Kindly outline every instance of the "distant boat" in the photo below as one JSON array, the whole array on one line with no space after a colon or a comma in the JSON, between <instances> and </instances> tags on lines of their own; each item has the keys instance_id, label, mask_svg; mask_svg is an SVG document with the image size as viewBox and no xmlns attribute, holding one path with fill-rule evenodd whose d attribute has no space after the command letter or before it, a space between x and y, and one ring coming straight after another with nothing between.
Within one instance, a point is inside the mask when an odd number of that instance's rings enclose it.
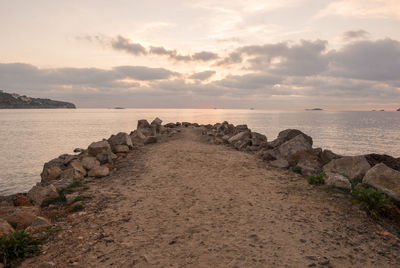
<instances>
[{"instance_id":1,"label":"distant boat","mask_svg":"<svg viewBox=\"0 0 400 268\"><path fill-rule=\"evenodd\" d=\"M383 109L379 110L382 111L386 111Z\"/></svg>"},{"instance_id":2,"label":"distant boat","mask_svg":"<svg viewBox=\"0 0 400 268\"><path fill-rule=\"evenodd\" d=\"M307 111L323 111L323 109L319 108L314 108L310 109L304 109Z\"/></svg>"},{"instance_id":3,"label":"distant boat","mask_svg":"<svg viewBox=\"0 0 400 268\"><path fill-rule=\"evenodd\" d=\"M250 110L254 110L254 108L250 108Z\"/></svg>"},{"instance_id":4,"label":"distant boat","mask_svg":"<svg viewBox=\"0 0 400 268\"><path fill-rule=\"evenodd\" d=\"M126 108L120 107L116 107L113 109L124 109Z\"/></svg>"}]
</instances>

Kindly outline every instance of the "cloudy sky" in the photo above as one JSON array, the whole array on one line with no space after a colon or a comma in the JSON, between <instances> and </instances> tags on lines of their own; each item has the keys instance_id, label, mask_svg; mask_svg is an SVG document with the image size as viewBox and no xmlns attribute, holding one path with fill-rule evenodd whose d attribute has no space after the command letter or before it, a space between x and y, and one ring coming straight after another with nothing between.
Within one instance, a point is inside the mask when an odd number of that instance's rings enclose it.
<instances>
[{"instance_id":1,"label":"cloudy sky","mask_svg":"<svg viewBox=\"0 0 400 268\"><path fill-rule=\"evenodd\" d=\"M283 0L279 1L235 0L133 0L74 0L66 1L38 0L34 1L0 0L0 89L36 97L47 97L74 102L80 107L141 107L218 108L300 109L318 107L334 110L394 109L400 107L400 0Z\"/></svg>"}]
</instances>

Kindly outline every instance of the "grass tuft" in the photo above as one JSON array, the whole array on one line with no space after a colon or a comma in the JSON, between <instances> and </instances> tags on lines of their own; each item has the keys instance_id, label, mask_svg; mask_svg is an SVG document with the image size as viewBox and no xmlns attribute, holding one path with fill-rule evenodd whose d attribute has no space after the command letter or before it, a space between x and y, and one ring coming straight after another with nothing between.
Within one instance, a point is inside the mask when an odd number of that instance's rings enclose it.
<instances>
[{"instance_id":1,"label":"grass tuft","mask_svg":"<svg viewBox=\"0 0 400 268\"><path fill-rule=\"evenodd\" d=\"M384 215L387 210L391 208L393 204L389 198L380 190L371 187L355 186L351 191L351 193L354 198L356 202L360 203L360 209L367 211L371 215L376 217L380 215Z\"/></svg>"},{"instance_id":2,"label":"grass tuft","mask_svg":"<svg viewBox=\"0 0 400 268\"><path fill-rule=\"evenodd\" d=\"M325 178L325 174L323 171L322 173L311 175L306 177L307 180L309 184L314 185L321 185L325 183L324 176Z\"/></svg>"},{"instance_id":3,"label":"grass tuft","mask_svg":"<svg viewBox=\"0 0 400 268\"><path fill-rule=\"evenodd\" d=\"M296 165L296 166L291 167L291 171L295 173L300 174L302 173L302 168L301 167Z\"/></svg>"}]
</instances>

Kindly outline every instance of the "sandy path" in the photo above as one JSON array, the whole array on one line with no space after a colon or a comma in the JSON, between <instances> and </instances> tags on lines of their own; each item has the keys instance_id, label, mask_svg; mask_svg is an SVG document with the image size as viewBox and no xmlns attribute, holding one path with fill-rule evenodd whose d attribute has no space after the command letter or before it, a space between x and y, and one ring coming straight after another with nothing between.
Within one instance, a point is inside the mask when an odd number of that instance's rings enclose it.
<instances>
[{"instance_id":1,"label":"sandy path","mask_svg":"<svg viewBox=\"0 0 400 268\"><path fill-rule=\"evenodd\" d=\"M23 266L32 267L51 260L59 267L73 266L78 267L149 267L310 267L400 267L400 243L396 238L376 234L381 230L360 211L340 194L330 193L309 186L305 181L292 173L270 168L252 155L236 151L224 146L217 146L204 143L196 130L186 129L179 138L165 142L147 146L139 152L135 151L117 165L119 169L111 176L92 184L89 193L93 197L87 204L84 212L73 214L60 223L64 228L56 238L45 246L43 254L25 262Z\"/></svg>"}]
</instances>

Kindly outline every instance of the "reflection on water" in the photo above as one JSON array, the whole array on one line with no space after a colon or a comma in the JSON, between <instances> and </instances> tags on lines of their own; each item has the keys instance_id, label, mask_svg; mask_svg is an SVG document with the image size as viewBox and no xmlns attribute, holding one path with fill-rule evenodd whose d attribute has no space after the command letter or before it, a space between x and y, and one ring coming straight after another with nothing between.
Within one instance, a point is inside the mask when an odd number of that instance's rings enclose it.
<instances>
[{"instance_id":1,"label":"reflection on water","mask_svg":"<svg viewBox=\"0 0 400 268\"><path fill-rule=\"evenodd\" d=\"M93 141L100 140L121 131L128 133L136 128L137 120L142 119L152 120L156 115L166 122L186 121L211 124L225 120L235 124L247 124L252 130L265 134L270 141L275 138L280 131L289 128L299 129L314 138L314 146L330 149L339 154L352 155L376 152L389 154L398 157L400 156L400 112L339 112L317 111L285 112L276 112L256 110L192 109L78 109L74 110L0 110L0 194L11 193L29 190L36 182L40 181L40 174L43 163L63 153L72 153L73 148L80 147L85 148Z\"/></svg>"}]
</instances>

